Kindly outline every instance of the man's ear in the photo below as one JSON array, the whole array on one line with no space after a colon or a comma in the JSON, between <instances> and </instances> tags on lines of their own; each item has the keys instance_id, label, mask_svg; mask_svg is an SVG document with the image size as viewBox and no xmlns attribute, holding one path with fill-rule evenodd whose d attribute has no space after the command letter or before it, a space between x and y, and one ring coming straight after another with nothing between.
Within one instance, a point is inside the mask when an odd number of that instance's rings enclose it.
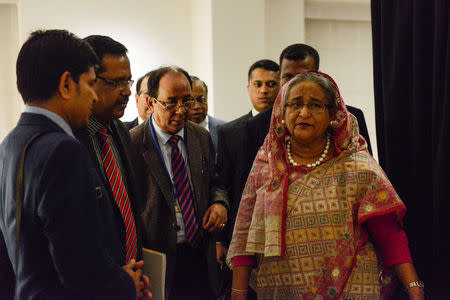
<instances>
[{"instance_id":1,"label":"man's ear","mask_svg":"<svg viewBox=\"0 0 450 300\"><path fill-rule=\"evenodd\" d=\"M75 88L73 79L72 78L70 72L66 71L60 77L58 89L60 94L63 99L70 99L72 96L73 89Z\"/></svg>"},{"instance_id":2,"label":"man's ear","mask_svg":"<svg viewBox=\"0 0 450 300\"><path fill-rule=\"evenodd\" d=\"M151 106L150 107L147 103L148 108L151 114L152 113L154 112L153 102ZM149 101L151 101L151 97L147 95L145 96L146 98L146 102Z\"/></svg>"},{"instance_id":3,"label":"man's ear","mask_svg":"<svg viewBox=\"0 0 450 300\"><path fill-rule=\"evenodd\" d=\"M147 97L146 98L146 102L148 107L151 112L155 111L154 110L154 106L153 97L149 96Z\"/></svg>"}]
</instances>

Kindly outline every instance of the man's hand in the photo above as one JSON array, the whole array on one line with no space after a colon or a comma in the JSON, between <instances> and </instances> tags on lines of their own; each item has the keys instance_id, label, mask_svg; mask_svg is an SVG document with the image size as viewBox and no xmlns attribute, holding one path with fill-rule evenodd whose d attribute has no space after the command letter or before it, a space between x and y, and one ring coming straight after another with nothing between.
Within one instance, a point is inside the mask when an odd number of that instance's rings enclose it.
<instances>
[{"instance_id":1,"label":"man's hand","mask_svg":"<svg viewBox=\"0 0 450 300\"><path fill-rule=\"evenodd\" d=\"M147 290L150 286L150 282L147 276L143 275L142 268L144 264L143 260L136 262L133 258L129 264L123 266L122 269L128 273L133 280L136 290L136 299L144 299L144 297L152 298L151 293Z\"/></svg>"},{"instance_id":2,"label":"man's hand","mask_svg":"<svg viewBox=\"0 0 450 300\"><path fill-rule=\"evenodd\" d=\"M202 223L202 227L205 231L210 232L216 232L222 230L223 230L227 221L227 211L225 207L221 204L218 203L211 205L203 217Z\"/></svg>"},{"instance_id":3,"label":"man's hand","mask_svg":"<svg viewBox=\"0 0 450 300\"><path fill-rule=\"evenodd\" d=\"M144 274L142 276L141 282L143 286L142 291L143 295L142 299L152 299L152 294L149 290L151 286L149 277Z\"/></svg>"},{"instance_id":4,"label":"man's hand","mask_svg":"<svg viewBox=\"0 0 450 300\"><path fill-rule=\"evenodd\" d=\"M222 265L227 254L227 249L222 243L218 242L216 244L216 259L219 265Z\"/></svg>"}]
</instances>

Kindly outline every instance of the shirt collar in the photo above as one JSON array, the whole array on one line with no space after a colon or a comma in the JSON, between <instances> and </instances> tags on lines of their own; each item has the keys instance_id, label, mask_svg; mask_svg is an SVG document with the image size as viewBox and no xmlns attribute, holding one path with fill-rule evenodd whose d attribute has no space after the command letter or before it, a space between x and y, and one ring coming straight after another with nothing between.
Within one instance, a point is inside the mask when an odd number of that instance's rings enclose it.
<instances>
[{"instance_id":1,"label":"shirt collar","mask_svg":"<svg viewBox=\"0 0 450 300\"><path fill-rule=\"evenodd\" d=\"M41 107L35 106L25 105L24 112L27 113L32 113L36 114L43 115L51 120L64 130L63 131L69 135L69 136L74 137L74 135L70 126L69 125L62 117L55 113Z\"/></svg>"},{"instance_id":2,"label":"shirt collar","mask_svg":"<svg viewBox=\"0 0 450 300\"><path fill-rule=\"evenodd\" d=\"M106 127L102 124L92 116L89 117L88 128L87 126L88 133L91 137L96 136L99 130L99 129L104 128Z\"/></svg>"},{"instance_id":3,"label":"shirt collar","mask_svg":"<svg viewBox=\"0 0 450 300\"><path fill-rule=\"evenodd\" d=\"M162 142L165 145L173 134L170 134L163 131L157 124L154 119L154 117L152 113L151 118L152 124L155 130L155 131L158 141ZM184 140L184 126L180 131L175 134L178 135Z\"/></svg>"},{"instance_id":4,"label":"shirt collar","mask_svg":"<svg viewBox=\"0 0 450 300\"><path fill-rule=\"evenodd\" d=\"M252 108L251 112L253 117L254 117L260 113L254 108Z\"/></svg>"}]
</instances>

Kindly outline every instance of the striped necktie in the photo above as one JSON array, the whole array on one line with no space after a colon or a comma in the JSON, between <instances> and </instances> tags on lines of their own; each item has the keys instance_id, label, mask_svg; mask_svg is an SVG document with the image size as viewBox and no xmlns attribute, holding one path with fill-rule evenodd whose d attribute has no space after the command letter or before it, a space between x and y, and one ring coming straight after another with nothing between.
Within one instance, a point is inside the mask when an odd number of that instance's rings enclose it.
<instances>
[{"instance_id":1,"label":"striped necktie","mask_svg":"<svg viewBox=\"0 0 450 300\"><path fill-rule=\"evenodd\" d=\"M115 201L121 213L126 230L126 260L127 264L131 259L136 259L137 253L137 239L135 223L127 191L123 181L122 176L113 153L110 143L107 137L107 128L102 128L98 130L102 148L101 155L103 163Z\"/></svg>"},{"instance_id":2,"label":"striped necktie","mask_svg":"<svg viewBox=\"0 0 450 300\"><path fill-rule=\"evenodd\" d=\"M200 239L200 231L195 213L193 196L189 181L188 175L186 169L184 160L178 146L178 141L182 138L177 135L172 135L168 142L172 146L171 159L171 164L173 175L173 182L175 186L176 194L185 227L185 234L189 244L193 247L197 247Z\"/></svg>"}]
</instances>

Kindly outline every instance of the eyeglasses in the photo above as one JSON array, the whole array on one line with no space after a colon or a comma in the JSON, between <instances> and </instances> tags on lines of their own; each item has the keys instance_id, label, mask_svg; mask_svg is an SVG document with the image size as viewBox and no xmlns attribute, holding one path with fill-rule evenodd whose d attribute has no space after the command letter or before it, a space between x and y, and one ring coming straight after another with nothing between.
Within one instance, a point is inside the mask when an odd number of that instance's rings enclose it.
<instances>
[{"instance_id":1,"label":"eyeglasses","mask_svg":"<svg viewBox=\"0 0 450 300\"><path fill-rule=\"evenodd\" d=\"M169 101L165 102L166 101L161 101L155 98L152 98L164 108L169 111L175 110L179 107L185 107L183 108L188 109L196 102L192 100L194 99L193 98L189 98L185 100L181 103L173 101Z\"/></svg>"},{"instance_id":2,"label":"eyeglasses","mask_svg":"<svg viewBox=\"0 0 450 300\"><path fill-rule=\"evenodd\" d=\"M193 101L200 104L206 104L207 102L207 98L204 96L200 96L196 98L192 98L192 102Z\"/></svg>"},{"instance_id":3,"label":"eyeglasses","mask_svg":"<svg viewBox=\"0 0 450 300\"><path fill-rule=\"evenodd\" d=\"M103 80L105 83L115 88L120 88L122 89L126 87L127 85L130 89L134 82L134 80L111 80L97 75L96 78Z\"/></svg>"},{"instance_id":4,"label":"eyeglasses","mask_svg":"<svg viewBox=\"0 0 450 300\"><path fill-rule=\"evenodd\" d=\"M325 111L325 109L329 107L329 105L324 105L317 103L311 103L305 104L301 102L297 101L290 101L286 102L285 107L289 107L291 109L296 112L301 110L306 106L309 112L316 114L317 114L321 113Z\"/></svg>"}]
</instances>

